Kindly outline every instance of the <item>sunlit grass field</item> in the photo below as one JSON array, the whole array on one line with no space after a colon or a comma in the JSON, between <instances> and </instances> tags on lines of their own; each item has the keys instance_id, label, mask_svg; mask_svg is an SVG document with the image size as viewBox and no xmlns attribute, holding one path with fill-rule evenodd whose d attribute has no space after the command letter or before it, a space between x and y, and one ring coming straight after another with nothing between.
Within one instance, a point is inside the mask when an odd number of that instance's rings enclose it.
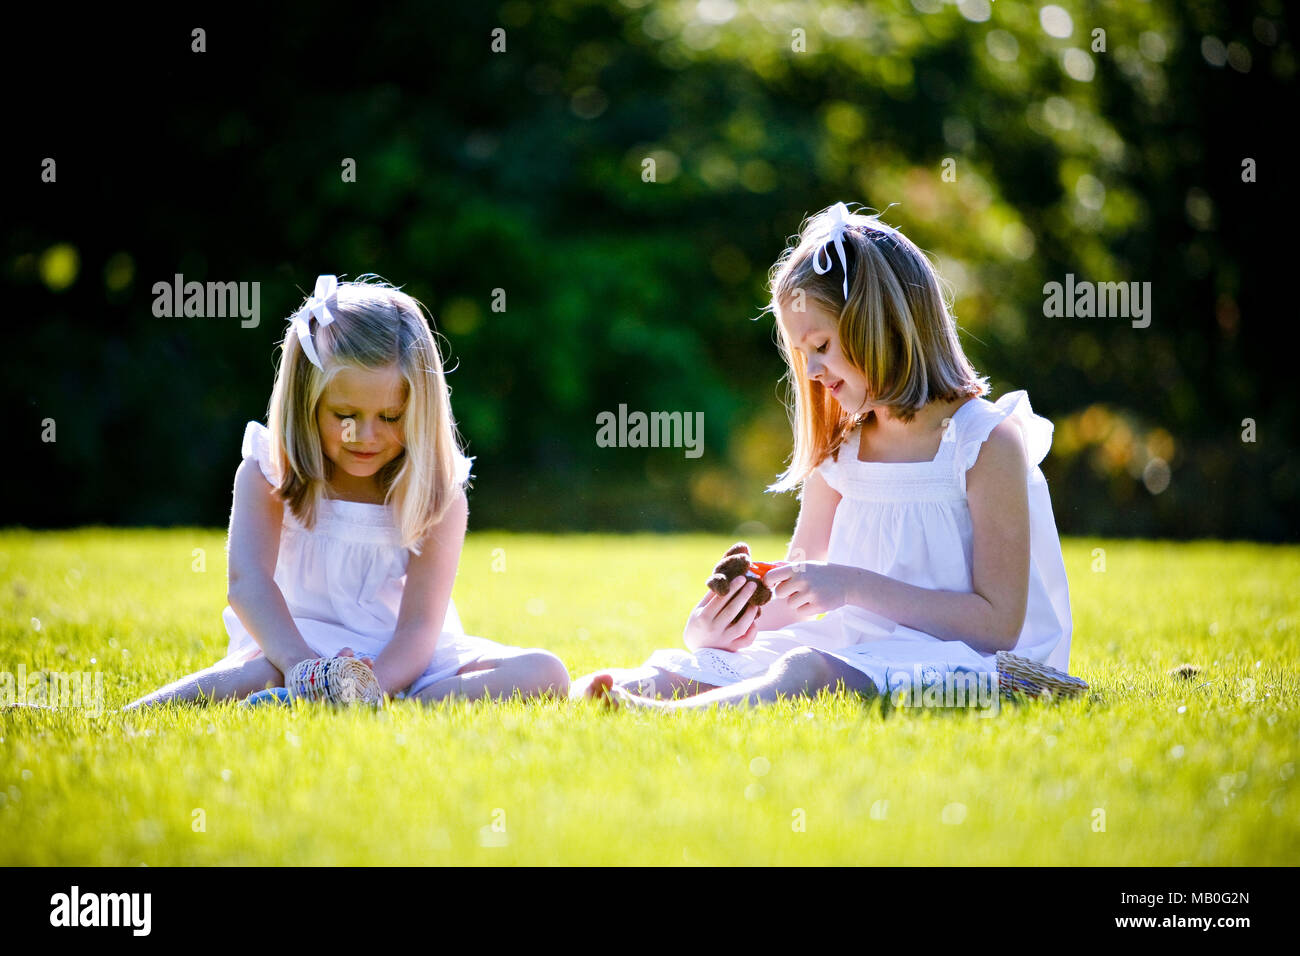
<instances>
[{"instance_id":1,"label":"sunlit grass field","mask_svg":"<svg viewBox=\"0 0 1300 956\"><path fill-rule=\"evenodd\" d=\"M224 655L225 533L210 529L93 530L63 533L0 530L0 673L101 672L106 711L9 709L0 713L0 865L381 864L877 864L1226 865L1293 864L1300 858L1300 804L1295 775L1300 725L1300 548L1212 542L1184 543L1066 540L1075 626L1070 670L1093 685L1084 700L1003 706L998 712L904 709L830 694L754 710L665 714L614 712L566 701L422 705L402 700L383 711L184 705L122 715L112 711L139 695ZM601 665L638 665L654 647L674 646L712 564L733 539L714 536L541 536L479 531L467 540L454 596L468 633L559 653L575 677ZM750 538L758 558L781 558L784 540ZM1183 662L1201 668L1190 680L1168 674Z\"/></svg>"}]
</instances>

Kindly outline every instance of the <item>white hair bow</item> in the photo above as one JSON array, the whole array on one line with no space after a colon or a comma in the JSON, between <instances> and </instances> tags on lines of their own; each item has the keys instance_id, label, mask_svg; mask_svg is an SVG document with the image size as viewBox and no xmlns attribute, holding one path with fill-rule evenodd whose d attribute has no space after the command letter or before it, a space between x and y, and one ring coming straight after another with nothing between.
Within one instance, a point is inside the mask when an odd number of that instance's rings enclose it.
<instances>
[{"instance_id":1,"label":"white hair bow","mask_svg":"<svg viewBox=\"0 0 1300 956\"><path fill-rule=\"evenodd\" d=\"M828 237L813 255L813 269L818 274L824 274L830 271L833 265L829 253L828 246L833 242L837 251L844 276L843 291L846 302L848 298L848 274L847 259L843 243L843 235L852 225L849 221L850 212L844 202L836 202L827 212L831 224ZM871 228L887 235L898 237L898 230L874 219L870 224Z\"/></svg>"},{"instance_id":2,"label":"white hair bow","mask_svg":"<svg viewBox=\"0 0 1300 956\"><path fill-rule=\"evenodd\" d=\"M310 321L313 316L317 318L319 327L323 327L333 322L335 318L332 308L337 308L337 295L338 283L335 275L321 275L317 279L313 294L306 303L294 316L293 323L300 343L309 360L315 365L323 370L323 365L314 346L310 328Z\"/></svg>"},{"instance_id":3,"label":"white hair bow","mask_svg":"<svg viewBox=\"0 0 1300 956\"><path fill-rule=\"evenodd\" d=\"M843 202L837 202L830 209L828 213L831 225L829 236L813 255L813 270L820 275L829 272L833 266L828 249L829 244L833 242L836 248L844 276L843 290L846 301L848 297L848 275L847 260L843 242L843 234L849 226L849 210Z\"/></svg>"}]
</instances>

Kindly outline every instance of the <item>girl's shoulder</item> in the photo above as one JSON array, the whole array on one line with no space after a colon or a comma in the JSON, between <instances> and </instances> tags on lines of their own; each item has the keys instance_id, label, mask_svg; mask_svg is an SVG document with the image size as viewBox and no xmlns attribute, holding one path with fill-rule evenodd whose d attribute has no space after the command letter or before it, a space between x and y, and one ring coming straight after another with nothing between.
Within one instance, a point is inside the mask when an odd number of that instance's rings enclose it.
<instances>
[{"instance_id":1,"label":"girl's shoulder","mask_svg":"<svg viewBox=\"0 0 1300 956\"><path fill-rule=\"evenodd\" d=\"M255 421L249 421L246 426L241 445L241 458L255 460L264 477L274 487L279 487L280 483L277 467L273 459L271 433L264 425Z\"/></svg>"},{"instance_id":2,"label":"girl's shoulder","mask_svg":"<svg viewBox=\"0 0 1300 956\"><path fill-rule=\"evenodd\" d=\"M1028 469L1034 470L1045 457L1051 445L1054 426L1050 420L1034 413L1026 391L1018 390L1004 395L995 402L982 397L973 398L958 409L952 421L956 450L955 457L956 471L964 488L965 474L975 463L984 444L996 428L1006 422L1017 428L1024 445Z\"/></svg>"}]
</instances>

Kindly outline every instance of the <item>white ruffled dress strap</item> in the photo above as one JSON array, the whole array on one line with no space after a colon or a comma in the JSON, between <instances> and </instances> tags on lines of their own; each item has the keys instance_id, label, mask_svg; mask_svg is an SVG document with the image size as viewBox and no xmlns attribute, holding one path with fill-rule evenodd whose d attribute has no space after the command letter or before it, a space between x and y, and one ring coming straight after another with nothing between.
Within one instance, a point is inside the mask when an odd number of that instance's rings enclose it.
<instances>
[{"instance_id":1,"label":"white ruffled dress strap","mask_svg":"<svg viewBox=\"0 0 1300 956\"><path fill-rule=\"evenodd\" d=\"M1018 390L1004 395L995 404L977 397L966 404L973 406L969 413L960 418L956 438L957 446L954 458L956 476L961 489L965 490L966 472L975 464L982 446L993 429L1004 421L1010 420L1019 427L1026 451L1027 464L1032 479L1041 473L1038 467L1051 447L1054 424L1049 420L1033 413L1026 391Z\"/></svg>"},{"instance_id":2,"label":"white ruffled dress strap","mask_svg":"<svg viewBox=\"0 0 1300 956\"><path fill-rule=\"evenodd\" d=\"M249 421L246 426L241 448L241 456L245 459L254 458L267 481L274 487L279 487L278 471L272 459L271 438L269 430L259 422Z\"/></svg>"},{"instance_id":3,"label":"white ruffled dress strap","mask_svg":"<svg viewBox=\"0 0 1300 956\"><path fill-rule=\"evenodd\" d=\"M477 456L466 457L458 451L454 451L454 468L455 484L462 485L471 478L471 471L472 463Z\"/></svg>"}]
</instances>

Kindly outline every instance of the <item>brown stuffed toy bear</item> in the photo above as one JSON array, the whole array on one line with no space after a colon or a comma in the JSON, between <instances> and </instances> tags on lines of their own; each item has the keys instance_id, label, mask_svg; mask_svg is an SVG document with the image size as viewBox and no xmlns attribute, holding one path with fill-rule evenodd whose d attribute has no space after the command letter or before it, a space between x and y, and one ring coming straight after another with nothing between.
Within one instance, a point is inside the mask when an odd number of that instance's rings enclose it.
<instances>
[{"instance_id":1,"label":"brown stuffed toy bear","mask_svg":"<svg viewBox=\"0 0 1300 956\"><path fill-rule=\"evenodd\" d=\"M717 564L707 582L707 587L722 597L727 595L733 579L743 576L756 582L756 589L734 619L738 618L751 606L762 606L769 602L773 594L763 581L763 575L780 563L753 562L748 545L741 541L729 549L722 560Z\"/></svg>"}]
</instances>

